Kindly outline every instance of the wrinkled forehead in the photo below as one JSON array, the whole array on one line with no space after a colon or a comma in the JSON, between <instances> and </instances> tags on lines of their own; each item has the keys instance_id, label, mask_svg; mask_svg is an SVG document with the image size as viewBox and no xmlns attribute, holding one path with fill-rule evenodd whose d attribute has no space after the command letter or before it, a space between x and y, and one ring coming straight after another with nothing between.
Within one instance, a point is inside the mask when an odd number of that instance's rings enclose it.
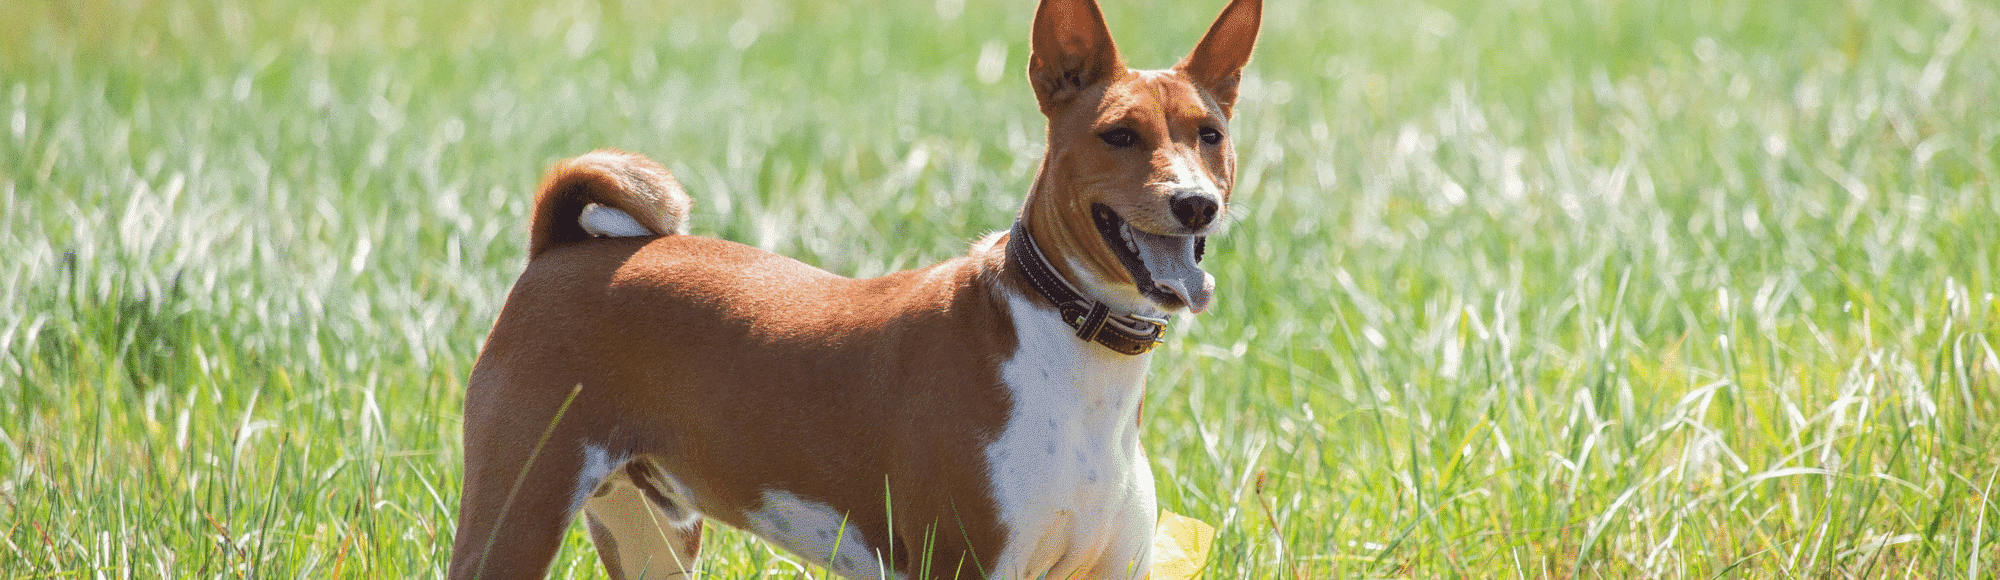
<instances>
[{"instance_id":1,"label":"wrinkled forehead","mask_svg":"<svg viewBox=\"0 0 2000 580\"><path fill-rule=\"evenodd\" d=\"M1105 98L1098 107L1098 119L1104 123L1181 122L1203 120L1223 121L1220 107L1200 91L1184 76L1170 70L1131 71L1114 82L1107 90Z\"/></svg>"}]
</instances>

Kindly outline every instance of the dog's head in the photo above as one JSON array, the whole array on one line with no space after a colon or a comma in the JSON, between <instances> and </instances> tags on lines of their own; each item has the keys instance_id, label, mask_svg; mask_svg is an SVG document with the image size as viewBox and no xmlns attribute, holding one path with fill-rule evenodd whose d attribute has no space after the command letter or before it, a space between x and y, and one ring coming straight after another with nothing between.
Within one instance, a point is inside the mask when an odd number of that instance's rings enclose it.
<instances>
[{"instance_id":1,"label":"dog's head","mask_svg":"<svg viewBox=\"0 0 2000 580\"><path fill-rule=\"evenodd\" d=\"M1261 0L1233 0L1187 57L1170 70L1127 70L1094 0L1043 0L1035 16L1028 76L1048 124L1049 149L1023 217L1055 267L1099 298L1132 311L1205 311L1212 298L1213 280L1197 266L1206 237L1220 231L1234 182L1235 160L1229 126L1241 73L1252 52L1261 17Z\"/></svg>"}]
</instances>

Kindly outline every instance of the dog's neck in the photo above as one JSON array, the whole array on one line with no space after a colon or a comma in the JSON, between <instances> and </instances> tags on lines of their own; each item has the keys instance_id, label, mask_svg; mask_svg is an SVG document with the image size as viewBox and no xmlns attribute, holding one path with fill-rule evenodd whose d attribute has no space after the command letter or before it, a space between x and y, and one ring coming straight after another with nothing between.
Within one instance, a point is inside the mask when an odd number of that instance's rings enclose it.
<instances>
[{"instance_id":1,"label":"dog's neck","mask_svg":"<svg viewBox=\"0 0 2000 580\"><path fill-rule=\"evenodd\" d=\"M1030 233L1023 220L1017 220L1010 231L1005 251L1009 269L1020 274L1039 298L1055 310L1062 321L1075 331L1078 338L1099 344L1115 352L1127 355L1139 355L1148 352L1160 342L1168 321L1168 317L1117 311L1105 302L1091 297L1066 280L1060 272L1049 263Z\"/></svg>"}]
</instances>

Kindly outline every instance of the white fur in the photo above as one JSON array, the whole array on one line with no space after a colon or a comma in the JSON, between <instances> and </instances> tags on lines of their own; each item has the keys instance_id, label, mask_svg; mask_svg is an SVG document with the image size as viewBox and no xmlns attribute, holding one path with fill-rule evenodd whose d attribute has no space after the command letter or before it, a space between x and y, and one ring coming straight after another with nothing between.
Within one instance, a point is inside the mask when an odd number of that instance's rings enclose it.
<instances>
[{"instance_id":1,"label":"white fur","mask_svg":"<svg viewBox=\"0 0 2000 580\"><path fill-rule=\"evenodd\" d=\"M1114 283L1096 275L1090 266L1077 259L1067 259L1070 270L1076 274L1079 279L1075 281L1077 290L1096 300L1103 302L1115 312L1139 314L1157 318L1171 317L1178 309L1174 311L1164 310L1155 302L1139 293L1131 283Z\"/></svg>"},{"instance_id":2,"label":"white fur","mask_svg":"<svg viewBox=\"0 0 2000 580\"><path fill-rule=\"evenodd\" d=\"M899 580L905 577L886 569L883 559L888 555L864 543L859 528L847 522L843 514L824 504L803 499L789 492L767 489L762 492L763 506L756 511L746 514L750 530L759 536L792 552L826 567L843 578L854 580Z\"/></svg>"},{"instance_id":3,"label":"white fur","mask_svg":"<svg viewBox=\"0 0 2000 580\"><path fill-rule=\"evenodd\" d=\"M695 525L703 516L692 507L697 503L688 487L678 479L667 473L656 464L647 461L646 465L645 477L654 490L676 508L677 512L665 515L670 517L669 523L678 528L688 528Z\"/></svg>"},{"instance_id":4,"label":"white fur","mask_svg":"<svg viewBox=\"0 0 2000 580\"><path fill-rule=\"evenodd\" d=\"M592 494L611 470L624 462L624 457L612 457L608 450L602 447L593 445L584 445L582 449L583 464L577 474L577 478L573 488L568 513L574 514Z\"/></svg>"},{"instance_id":5,"label":"white fur","mask_svg":"<svg viewBox=\"0 0 2000 580\"><path fill-rule=\"evenodd\" d=\"M1003 238L1009 234L1012 230L996 230L988 233L972 243L970 247L969 253L975 255L982 254L990 250Z\"/></svg>"},{"instance_id":6,"label":"white fur","mask_svg":"<svg viewBox=\"0 0 2000 580\"><path fill-rule=\"evenodd\" d=\"M1138 444L1140 431L1136 422L1149 355L1126 356L1081 340L1052 312L1023 296L1010 296L1010 310L1019 340L1019 350L1002 366L1002 378L1013 398L1013 409L1001 436L987 449L1001 521L1008 527L1008 539L991 577L1004 580L1055 578L1125 579L1143 577L1150 567L1150 542L1157 515L1151 468Z\"/></svg>"},{"instance_id":7,"label":"white fur","mask_svg":"<svg viewBox=\"0 0 2000 580\"><path fill-rule=\"evenodd\" d=\"M1170 166L1173 176L1173 181L1161 184L1159 186L1170 191L1193 190L1220 201L1222 192L1200 161L1189 154L1173 155L1170 160Z\"/></svg>"},{"instance_id":8,"label":"white fur","mask_svg":"<svg viewBox=\"0 0 2000 580\"><path fill-rule=\"evenodd\" d=\"M617 209L597 204L589 204L580 212L578 220L580 225L592 235L611 237L631 237L661 235L661 232L653 232L638 222L628 214Z\"/></svg>"}]
</instances>

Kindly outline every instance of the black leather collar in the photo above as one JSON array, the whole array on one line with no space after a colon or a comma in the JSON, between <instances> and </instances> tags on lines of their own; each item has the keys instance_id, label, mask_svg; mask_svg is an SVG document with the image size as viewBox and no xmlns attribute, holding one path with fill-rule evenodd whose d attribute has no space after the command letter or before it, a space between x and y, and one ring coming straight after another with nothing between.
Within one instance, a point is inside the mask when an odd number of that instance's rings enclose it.
<instances>
[{"instance_id":1,"label":"black leather collar","mask_svg":"<svg viewBox=\"0 0 2000 580\"><path fill-rule=\"evenodd\" d=\"M1017 220L1009 234L1007 246L1008 262L1019 268L1037 294L1057 308L1063 321L1077 331L1076 336L1081 339L1098 343L1116 352L1128 355L1138 355L1149 351L1161 342L1167 320L1130 314L1115 315L1105 303L1090 299L1074 289L1050 266L1021 221Z\"/></svg>"}]
</instances>

